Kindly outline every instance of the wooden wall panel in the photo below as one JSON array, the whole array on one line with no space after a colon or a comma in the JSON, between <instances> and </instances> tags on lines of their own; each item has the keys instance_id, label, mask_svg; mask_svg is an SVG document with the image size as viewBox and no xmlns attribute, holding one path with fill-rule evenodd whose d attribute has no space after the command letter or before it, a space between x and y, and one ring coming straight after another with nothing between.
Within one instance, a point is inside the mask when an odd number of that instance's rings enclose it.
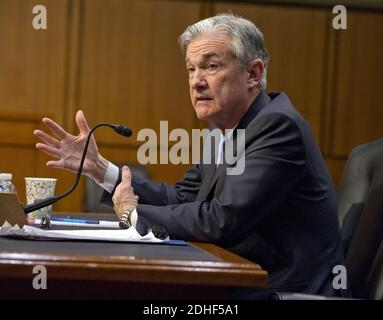
<instances>
[{"instance_id":1,"label":"wooden wall panel","mask_svg":"<svg viewBox=\"0 0 383 320\"><path fill-rule=\"evenodd\" d=\"M67 90L69 34L71 26L69 13L73 0L43 0L38 2L26 0L1 0L0 5L0 49L1 53L0 66L0 117L2 121L0 127L0 172L8 171L13 173L20 198L24 203L25 199L25 191L24 176L54 177L58 178L56 193L62 193L73 183L74 174L58 170L48 169L45 164L50 158L34 149L37 141L33 135L33 130L41 128L41 117L46 116L52 117L60 123L65 125ZM78 210L82 208L83 192L81 186L69 197L52 206L56 210ZM32 7L37 4L46 5L48 22L46 30L35 30L32 26L33 17Z\"/></svg>"},{"instance_id":2,"label":"wooden wall panel","mask_svg":"<svg viewBox=\"0 0 383 320\"><path fill-rule=\"evenodd\" d=\"M16 182L24 200L24 176L46 176L58 178L56 193L62 193L72 184L75 177L72 173L47 168L45 164L51 158L33 149L36 142L31 133L40 125L41 116L51 116L65 127L74 131L74 112L83 106L91 124L103 121L126 123L132 127L136 132L143 127L151 127L158 130L160 120L170 120L170 126L192 128L195 117L188 95L186 74L183 58L177 43L177 37L188 24L199 19L199 3L156 1L79 1L75 0L41 1L48 9L48 30L35 31L32 27L32 2L21 0L1 2L0 36L2 53L0 85L0 111L13 110L30 112L37 115L26 127L23 117L11 123L14 131L12 143L1 146L0 152L7 155L6 163L2 163L2 171L17 172ZM116 162L126 160L131 163L136 162L136 151L132 152L131 146L137 146L134 139L126 140L105 129L97 134L102 152L112 143ZM85 196L84 184L82 181L76 191L53 206L55 210L82 210ZM182 175L182 167L170 165L154 165L149 168L152 178L174 182ZM22 146L13 143L26 138ZM9 126L2 126L1 131L8 130ZM27 159L28 165L20 164ZM131 150L127 155L125 149Z\"/></svg>"},{"instance_id":3,"label":"wooden wall panel","mask_svg":"<svg viewBox=\"0 0 383 320\"><path fill-rule=\"evenodd\" d=\"M158 130L160 120L168 120L170 127L192 128L195 115L188 94L187 77L184 59L178 47L177 38L186 26L199 19L199 3L178 1L134 1L116 0L107 2L102 0L87 0L83 2L82 27L82 44L80 60L79 89L77 107L83 109L90 123L102 122L123 123L132 128L136 134L139 129L148 127ZM121 142L114 133L107 130L98 136L99 142Z\"/></svg>"},{"instance_id":4,"label":"wooden wall panel","mask_svg":"<svg viewBox=\"0 0 383 320\"><path fill-rule=\"evenodd\" d=\"M337 37L338 45L336 71L335 75L336 79L334 91L334 118L332 123L331 142L331 153L337 156L347 156L353 148L360 144L365 143L383 137L383 128L382 124L383 114L383 108L379 95L383 90L383 14L378 14L371 12L352 12L348 12L348 26L347 30L338 31Z\"/></svg>"},{"instance_id":5,"label":"wooden wall panel","mask_svg":"<svg viewBox=\"0 0 383 320\"><path fill-rule=\"evenodd\" d=\"M83 110L91 126L98 122L122 123L132 128L135 134L129 139L119 137L109 129L100 129L96 136L101 151L110 148L114 149L114 155L120 154L114 161L136 163L137 159L135 152L128 152L129 157L125 158L126 150L141 144L136 141L136 133L143 128L151 128L159 133L159 124L161 120L169 120L169 129L178 128L193 129L195 121L195 114L189 98L186 68L183 56L178 46L178 37L187 25L199 20L200 6L199 2L170 1L130 1L118 0L106 2L101 0L90 0L82 2L80 32L81 46L79 50L79 67L77 100L70 110L73 118L78 107ZM174 182L180 178L181 169L170 164L166 165L148 166L153 178L164 177L166 182Z\"/></svg>"},{"instance_id":6,"label":"wooden wall panel","mask_svg":"<svg viewBox=\"0 0 383 320\"><path fill-rule=\"evenodd\" d=\"M309 122L316 137L320 141L320 129L322 120L323 96L324 84L323 80L326 63L327 30L330 26L328 19L328 10L315 8L295 7L249 4L221 3L215 4L215 14L229 10L254 22L264 34L267 47L269 51L270 61L268 72L268 85L266 91L284 91L296 107Z\"/></svg>"},{"instance_id":7,"label":"wooden wall panel","mask_svg":"<svg viewBox=\"0 0 383 320\"><path fill-rule=\"evenodd\" d=\"M0 5L0 50L1 54L0 65L0 111L34 112L54 115L57 120L62 121L64 117L65 72L66 64L67 35L68 23L68 0L43 0L37 2L46 6L48 14L48 28L44 30L35 30L32 26L32 21L35 16L32 12L32 6L38 3L32 0L1 0Z\"/></svg>"},{"instance_id":8,"label":"wooden wall panel","mask_svg":"<svg viewBox=\"0 0 383 320\"><path fill-rule=\"evenodd\" d=\"M13 174L13 182L18 192L21 201L26 202L25 193L25 186L24 177L36 175L37 156L34 147L33 138L31 133L37 124L36 119L19 113L17 114L6 113L2 112L0 115L0 172L8 172Z\"/></svg>"}]
</instances>

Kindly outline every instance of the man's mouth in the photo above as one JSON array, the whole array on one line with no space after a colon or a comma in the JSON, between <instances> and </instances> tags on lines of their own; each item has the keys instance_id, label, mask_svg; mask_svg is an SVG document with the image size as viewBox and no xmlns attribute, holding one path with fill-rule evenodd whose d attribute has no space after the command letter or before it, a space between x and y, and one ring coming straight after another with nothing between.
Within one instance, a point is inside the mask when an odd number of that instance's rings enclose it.
<instances>
[{"instance_id":1,"label":"man's mouth","mask_svg":"<svg viewBox=\"0 0 383 320\"><path fill-rule=\"evenodd\" d=\"M213 100L211 97L205 96L200 96L196 98L196 102L202 101L206 101Z\"/></svg>"}]
</instances>

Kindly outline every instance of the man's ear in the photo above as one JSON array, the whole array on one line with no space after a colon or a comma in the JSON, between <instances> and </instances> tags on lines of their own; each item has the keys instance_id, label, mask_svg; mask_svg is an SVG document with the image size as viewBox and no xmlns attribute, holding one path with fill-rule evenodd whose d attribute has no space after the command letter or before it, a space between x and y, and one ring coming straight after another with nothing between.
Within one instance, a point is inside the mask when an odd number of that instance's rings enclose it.
<instances>
[{"instance_id":1,"label":"man's ear","mask_svg":"<svg viewBox=\"0 0 383 320\"><path fill-rule=\"evenodd\" d=\"M261 80L263 72L264 72L264 66L263 62L259 59L255 59L255 60L250 61L247 66L248 76L248 84L249 88L253 88L258 86Z\"/></svg>"}]
</instances>

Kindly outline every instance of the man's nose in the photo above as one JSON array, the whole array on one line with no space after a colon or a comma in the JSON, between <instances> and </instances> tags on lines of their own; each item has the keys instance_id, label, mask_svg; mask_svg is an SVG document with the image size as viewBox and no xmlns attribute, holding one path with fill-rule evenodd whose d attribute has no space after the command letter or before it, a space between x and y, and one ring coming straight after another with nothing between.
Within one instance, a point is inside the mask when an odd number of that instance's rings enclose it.
<instances>
[{"instance_id":1,"label":"man's nose","mask_svg":"<svg viewBox=\"0 0 383 320\"><path fill-rule=\"evenodd\" d=\"M190 83L193 89L197 89L206 88L207 86L207 81L203 73L199 70L195 70L190 80Z\"/></svg>"}]
</instances>

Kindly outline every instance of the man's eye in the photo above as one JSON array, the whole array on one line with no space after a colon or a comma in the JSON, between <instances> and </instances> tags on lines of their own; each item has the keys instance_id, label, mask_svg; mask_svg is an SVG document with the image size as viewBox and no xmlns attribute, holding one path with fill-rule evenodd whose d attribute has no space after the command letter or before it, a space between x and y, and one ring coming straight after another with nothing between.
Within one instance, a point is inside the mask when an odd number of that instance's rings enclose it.
<instances>
[{"instance_id":1,"label":"man's eye","mask_svg":"<svg viewBox=\"0 0 383 320\"><path fill-rule=\"evenodd\" d=\"M209 64L208 66L208 70L216 70L218 67L218 65L214 64Z\"/></svg>"},{"instance_id":2,"label":"man's eye","mask_svg":"<svg viewBox=\"0 0 383 320\"><path fill-rule=\"evenodd\" d=\"M193 72L195 69L192 67L188 67L187 70L189 73Z\"/></svg>"}]
</instances>

